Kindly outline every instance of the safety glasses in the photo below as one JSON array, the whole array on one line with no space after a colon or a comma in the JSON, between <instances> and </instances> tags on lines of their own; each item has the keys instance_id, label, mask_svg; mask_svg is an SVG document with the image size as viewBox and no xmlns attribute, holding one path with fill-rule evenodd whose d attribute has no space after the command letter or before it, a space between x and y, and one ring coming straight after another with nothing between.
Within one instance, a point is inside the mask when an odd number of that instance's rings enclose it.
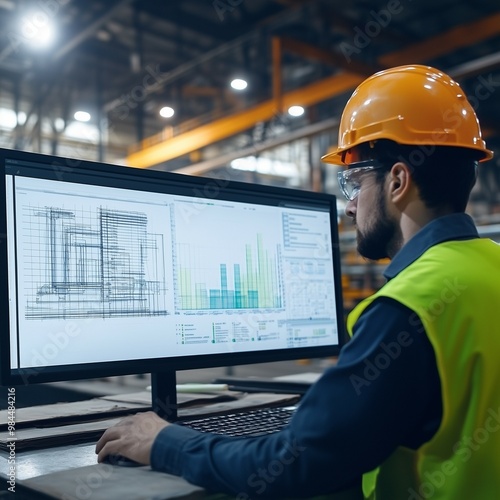
<instances>
[{"instance_id":1,"label":"safety glasses","mask_svg":"<svg viewBox=\"0 0 500 500\"><path fill-rule=\"evenodd\" d=\"M359 194L361 186L361 179L364 174L383 167L383 165L377 160L370 159L370 160L356 162L349 164L348 169L338 172L338 181L341 189L347 200L351 201L355 199Z\"/></svg>"}]
</instances>

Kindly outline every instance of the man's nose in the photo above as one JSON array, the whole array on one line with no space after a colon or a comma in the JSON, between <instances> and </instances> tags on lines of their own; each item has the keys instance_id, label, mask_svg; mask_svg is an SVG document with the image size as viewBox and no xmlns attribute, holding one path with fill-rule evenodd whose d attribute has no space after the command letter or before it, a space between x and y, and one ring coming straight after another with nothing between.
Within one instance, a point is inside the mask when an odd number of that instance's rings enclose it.
<instances>
[{"instance_id":1,"label":"man's nose","mask_svg":"<svg viewBox=\"0 0 500 500\"><path fill-rule=\"evenodd\" d=\"M346 215L351 218L355 218L357 206L357 197L353 200L349 200L347 204L346 203L345 211Z\"/></svg>"}]
</instances>

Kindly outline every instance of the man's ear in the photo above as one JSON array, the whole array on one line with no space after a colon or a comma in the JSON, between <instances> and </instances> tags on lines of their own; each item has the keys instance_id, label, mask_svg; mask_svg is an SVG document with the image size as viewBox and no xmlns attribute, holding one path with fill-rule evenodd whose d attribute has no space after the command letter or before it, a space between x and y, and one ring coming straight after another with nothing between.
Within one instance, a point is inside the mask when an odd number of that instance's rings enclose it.
<instances>
[{"instance_id":1,"label":"man's ear","mask_svg":"<svg viewBox=\"0 0 500 500\"><path fill-rule=\"evenodd\" d=\"M394 204L398 204L407 201L410 194L416 186L411 176L411 169L403 162L397 162L392 167L388 176L389 186L389 197Z\"/></svg>"}]
</instances>

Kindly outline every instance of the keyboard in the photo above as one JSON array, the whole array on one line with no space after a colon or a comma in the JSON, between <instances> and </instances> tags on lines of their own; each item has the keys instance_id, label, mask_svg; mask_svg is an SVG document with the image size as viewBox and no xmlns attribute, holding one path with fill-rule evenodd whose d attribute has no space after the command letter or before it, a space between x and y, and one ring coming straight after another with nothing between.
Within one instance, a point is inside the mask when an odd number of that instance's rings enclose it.
<instances>
[{"instance_id":1,"label":"keyboard","mask_svg":"<svg viewBox=\"0 0 500 500\"><path fill-rule=\"evenodd\" d=\"M296 408L295 406L282 407L264 408L222 415L212 416L176 422L179 425L185 426L203 432L233 436L259 436L269 434L280 431L289 423Z\"/></svg>"}]
</instances>

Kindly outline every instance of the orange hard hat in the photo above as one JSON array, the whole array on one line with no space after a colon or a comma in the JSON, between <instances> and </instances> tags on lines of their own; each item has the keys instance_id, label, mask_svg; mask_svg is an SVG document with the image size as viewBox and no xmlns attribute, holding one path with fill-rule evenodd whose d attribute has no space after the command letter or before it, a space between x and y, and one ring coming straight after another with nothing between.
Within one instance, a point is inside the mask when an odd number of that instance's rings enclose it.
<instances>
[{"instance_id":1,"label":"orange hard hat","mask_svg":"<svg viewBox=\"0 0 500 500\"><path fill-rule=\"evenodd\" d=\"M381 71L373 75L360 84L347 103L343 112L339 128L338 146L334 151L322 157L323 162L344 165L342 153L360 144L383 139L388 139L404 145L428 145L462 147L481 152L480 162L493 158L493 153L486 148L475 112L458 83L444 73L432 67L420 65L405 65Z\"/></svg>"}]
</instances>

